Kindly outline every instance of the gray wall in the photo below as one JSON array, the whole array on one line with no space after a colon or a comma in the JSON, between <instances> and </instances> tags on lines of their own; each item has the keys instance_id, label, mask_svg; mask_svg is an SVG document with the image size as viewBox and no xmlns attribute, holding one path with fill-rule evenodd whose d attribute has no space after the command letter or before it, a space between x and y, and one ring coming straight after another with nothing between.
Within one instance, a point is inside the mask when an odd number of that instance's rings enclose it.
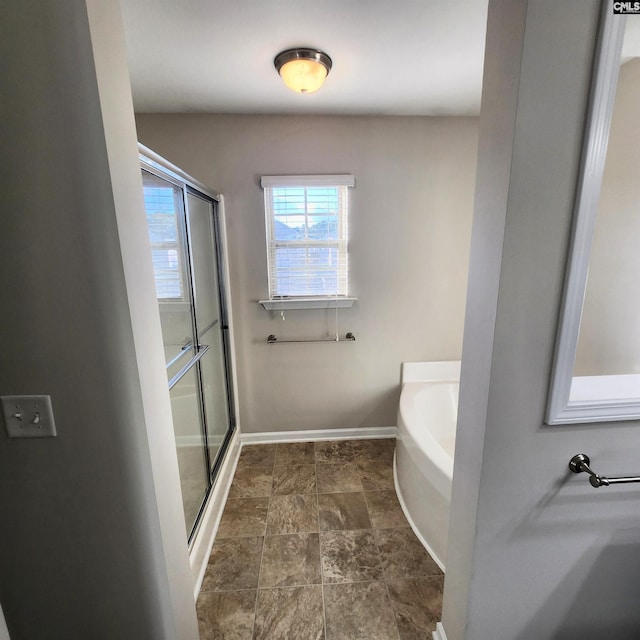
<instances>
[{"instance_id":1,"label":"gray wall","mask_svg":"<svg viewBox=\"0 0 640 640\"><path fill-rule=\"evenodd\" d=\"M291 117L141 114L136 117L140 141L225 195L232 293L235 319L241 421L243 432L395 425L401 361L460 359L477 141L477 120L473 118L382 117ZM354 331L357 341L351 344L267 345L264 340L271 332L280 337L323 337L334 333L334 311L287 311L284 323L278 313L267 312L255 302L268 297L263 197L259 184L261 175L353 173L357 184L351 192L350 249L350 293L359 298L354 307L339 312L339 332Z\"/></svg>"},{"instance_id":2,"label":"gray wall","mask_svg":"<svg viewBox=\"0 0 640 640\"><path fill-rule=\"evenodd\" d=\"M2 226L0 237L0 280L2 357L0 361L0 394L51 394L58 433L57 439L9 439L0 420L0 502L3 511L0 532L0 600L12 640L79 638L149 640L195 640L198 635L173 447L160 443L171 439L168 395L162 361L162 343L146 232L131 99L118 3L113 0L74 2L26 0L4 6L0 37L4 85L1 111L4 138L0 153ZM165 502L157 501L156 490L168 489ZM160 466L165 480L152 472ZM172 454L158 460L160 450Z\"/></svg>"},{"instance_id":3,"label":"gray wall","mask_svg":"<svg viewBox=\"0 0 640 640\"><path fill-rule=\"evenodd\" d=\"M569 458L576 453L587 452L601 474L638 473L639 422L547 427L543 422L549 384L590 75L599 2L540 0L490 1L470 276L465 329L451 524L443 619L448 640L638 639L640 632L640 609L637 605L637 586L640 581L640 520L638 484L594 491L583 476L575 476L566 469Z\"/></svg>"}]
</instances>

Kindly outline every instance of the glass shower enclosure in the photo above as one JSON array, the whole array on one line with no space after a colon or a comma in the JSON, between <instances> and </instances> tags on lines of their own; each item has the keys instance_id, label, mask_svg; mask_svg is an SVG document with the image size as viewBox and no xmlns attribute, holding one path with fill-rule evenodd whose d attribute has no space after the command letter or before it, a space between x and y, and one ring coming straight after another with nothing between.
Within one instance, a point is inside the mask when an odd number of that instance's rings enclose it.
<instances>
[{"instance_id":1,"label":"glass shower enclosure","mask_svg":"<svg viewBox=\"0 0 640 640\"><path fill-rule=\"evenodd\" d=\"M235 426L230 370L229 331L224 287L218 197L174 168L169 168L142 154L141 163L145 207L152 254L156 292L160 313L168 384L170 395L187 535L191 543L196 532L206 500L214 484L217 471Z\"/></svg>"}]
</instances>

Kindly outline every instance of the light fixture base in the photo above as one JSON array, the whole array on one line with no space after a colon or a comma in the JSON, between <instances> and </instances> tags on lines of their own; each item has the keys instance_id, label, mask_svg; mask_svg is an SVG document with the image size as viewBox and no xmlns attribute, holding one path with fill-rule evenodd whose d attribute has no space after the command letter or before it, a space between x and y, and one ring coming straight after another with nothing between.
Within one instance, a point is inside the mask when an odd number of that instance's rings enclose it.
<instances>
[{"instance_id":1,"label":"light fixture base","mask_svg":"<svg viewBox=\"0 0 640 640\"><path fill-rule=\"evenodd\" d=\"M288 49L279 53L274 60L274 65L279 74L282 67L288 62L295 60L308 60L318 62L326 68L328 74L332 67L332 60L327 54L319 50L302 47Z\"/></svg>"}]
</instances>

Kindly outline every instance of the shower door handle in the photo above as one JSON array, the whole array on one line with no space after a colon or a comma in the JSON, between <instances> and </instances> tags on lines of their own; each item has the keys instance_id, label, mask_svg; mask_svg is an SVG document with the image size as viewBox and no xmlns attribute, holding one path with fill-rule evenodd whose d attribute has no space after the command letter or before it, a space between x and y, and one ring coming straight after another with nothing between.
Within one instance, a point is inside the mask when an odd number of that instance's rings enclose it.
<instances>
[{"instance_id":1,"label":"shower door handle","mask_svg":"<svg viewBox=\"0 0 640 640\"><path fill-rule=\"evenodd\" d=\"M209 349L209 345L199 344L197 353L169 380L169 390L171 390L177 383L205 354Z\"/></svg>"}]
</instances>

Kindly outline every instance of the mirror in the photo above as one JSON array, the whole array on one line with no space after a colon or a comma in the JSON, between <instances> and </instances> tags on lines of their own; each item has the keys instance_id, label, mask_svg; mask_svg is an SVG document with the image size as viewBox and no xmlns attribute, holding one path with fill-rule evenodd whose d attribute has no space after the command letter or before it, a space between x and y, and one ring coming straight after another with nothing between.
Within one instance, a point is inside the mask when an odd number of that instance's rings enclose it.
<instances>
[{"instance_id":1,"label":"mirror","mask_svg":"<svg viewBox=\"0 0 640 640\"><path fill-rule=\"evenodd\" d=\"M603 8L583 151L580 180L577 191L572 238L547 416L547 424L563 424L640 418L640 242L640 180L637 175L640 155L640 20L612 14L612 3L606 2Z\"/></svg>"}]
</instances>

